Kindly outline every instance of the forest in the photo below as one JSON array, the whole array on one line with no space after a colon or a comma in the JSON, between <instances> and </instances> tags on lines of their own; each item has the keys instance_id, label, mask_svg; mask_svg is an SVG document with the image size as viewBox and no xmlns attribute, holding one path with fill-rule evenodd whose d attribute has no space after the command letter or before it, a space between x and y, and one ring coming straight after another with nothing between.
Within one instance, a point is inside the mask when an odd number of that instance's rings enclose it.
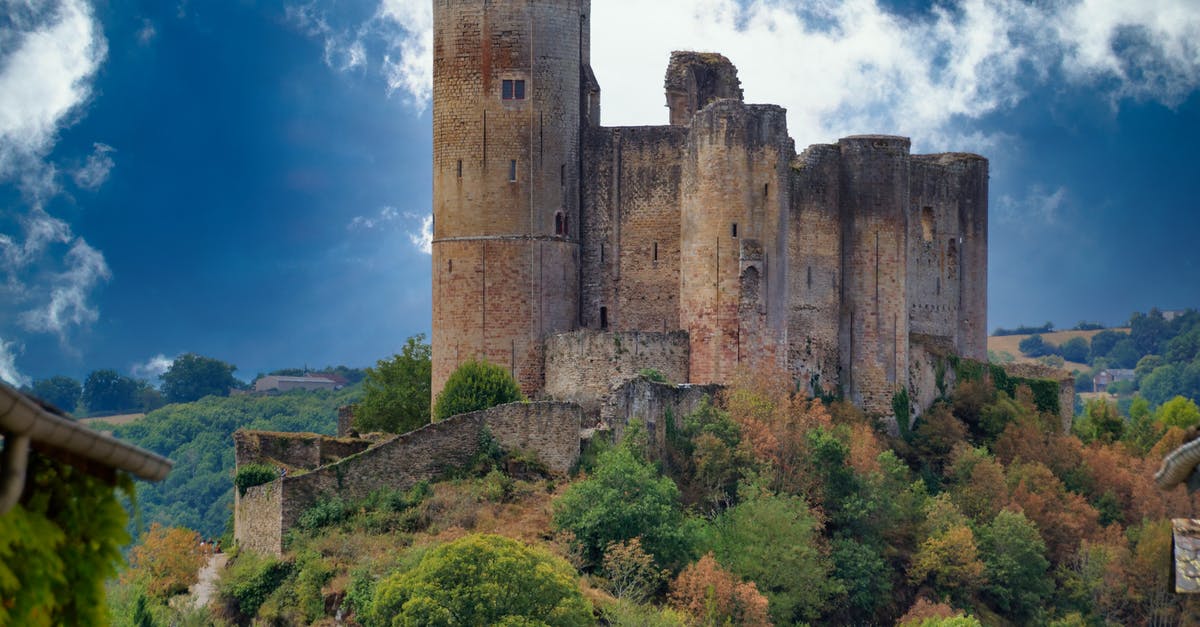
<instances>
[{"instance_id":1,"label":"forest","mask_svg":"<svg viewBox=\"0 0 1200 627\"><path fill-rule=\"evenodd\" d=\"M667 625L918 624L1164 625L1200 620L1197 604L1171 591L1171 517L1190 515L1196 505L1185 491L1160 492L1152 479L1163 455L1184 441L1189 422L1163 406L1132 423L1103 402L1089 405L1070 433L1061 433L1057 416L1041 411L1026 385L999 391L982 367L897 436L841 400L806 398L773 373L745 373L721 395L690 415L674 417L660 444L635 425L620 444L593 439L572 477L550 477L522 453L490 447L467 467L431 484L378 493L359 503L328 497L303 515L281 559L244 554L232 556L211 610L182 610L168 600L188 583L195 570L178 568L178 585L148 584L169 579L157 566L173 544L149 535L134 550L131 565L109 594L116 624L176 623L181 624L315 624L337 617L352 624ZM196 433L173 433L189 413L181 408L126 436L185 462L206 447L184 449ZM153 515L146 495L147 516L166 523L156 531L163 538L186 518L168 503ZM219 517L219 499L206 494L205 535ZM236 409L224 406L221 423L233 426ZM207 444L229 447L226 435Z\"/></svg>"}]
</instances>

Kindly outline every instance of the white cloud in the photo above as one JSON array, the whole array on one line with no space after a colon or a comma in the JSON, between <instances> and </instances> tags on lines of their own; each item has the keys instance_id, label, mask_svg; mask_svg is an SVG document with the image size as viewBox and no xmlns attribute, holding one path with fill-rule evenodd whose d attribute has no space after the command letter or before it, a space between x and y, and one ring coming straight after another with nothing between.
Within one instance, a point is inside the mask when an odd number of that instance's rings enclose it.
<instances>
[{"instance_id":1,"label":"white cloud","mask_svg":"<svg viewBox=\"0 0 1200 627\"><path fill-rule=\"evenodd\" d=\"M395 221L401 214L394 208L389 206L385 206L374 216L355 216L347 226L347 230L372 230L376 228Z\"/></svg>"},{"instance_id":2,"label":"white cloud","mask_svg":"<svg viewBox=\"0 0 1200 627\"><path fill-rule=\"evenodd\" d=\"M45 169L41 161L53 145L62 126L70 123L91 95L91 79L106 56L107 46L89 5L81 0L63 0L49 20L40 23L32 18L15 20L15 27L0 28L0 40L10 52L0 57L0 179L29 179L30 172ZM14 12L21 13L19 6L9 5ZM44 176L32 176L33 180L44 180Z\"/></svg>"},{"instance_id":3,"label":"white cloud","mask_svg":"<svg viewBox=\"0 0 1200 627\"><path fill-rule=\"evenodd\" d=\"M72 174L75 182L81 188L94 191L104 184L115 163L110 154L116 150L105 144L96 142L93 152L87 159L86 163Z\"/></svg>"},{"instance_id":4,"label":"white cloud","mask_svg":"<svg viewBox=\"0 0 1200 627\"><path fill-rule=\"evenodd\" d=\"M152 21L148 19L142 19L142 28L138 31L136 36L139 44L143 46L149 45L157 35L157 31Z\"/></svg>"},{"instance_id":5,"label":"white cloud","mask_svg":"<svg viewBox=\"0 0 1200 627\"><path fill-rule=\"evenodd\" d=\"M15 361L16 356L22 348L14 342L7 342L0 338L0 380L3 380L14 386L18 387L31 384L31 379L20 372L17 368Z\"/></svg>"},{"instance_id":6,"label":"white cloud","mask_svg":"<svg viewBox=\"0 0 1200 627\"><path fill-rule=\"evenodd\" d=\"M591 5L592 64L602 87L605 125L664 124L662 77L671 49L694 49L724 52L738 66L748 101L780 104L788 109L791 132L801 146L855 133L882 132L912 135L919 149L995 149L1005 138L964 130L963 122L1014 106L1035 86L1058 81L1102 90L1116 103L1125 98L1152 99L1173 107L1200 85L1200 15L1193 0L1082 0L1043 2L1024 0L951 0L918 17L890 13L875 0L655 0L605 0ZM341 31L339 46L382 39L382 68L390 92L401 92L422 111L430 99L432 75L431 4L426 0L380 0L375 14L367 23ZM305 8L315 14L316 1Z\"/></svg>"},{"instance_id":7,"label":"white cloud","mask_svg":"<svg viewBox=\"0 0 1200 627\"><path fill-rule=\"evenodd\" d=\"M1028 189L1023 197L1018 198L1005 194L1000 197L996 208L997 220L1002 223L1018 225L1024 231L1031 231L1041 227L1057 225L1064 222L1064 215L1068 209L1069 191L1061 186L1051 191L1040 185L1034 185Z\"/></svg>"},{"instance_id":8,"label":"white cloud","mask_svg":"<svg viewBox=\"0 0 1200 627\"><path fill-rule=\"evenodd\" d=\"M95 322L98 318L98 310L88 304L88 295L99 282L108 280L112 276L102 254L90 246L81 238L77 237L66 256L66 271L56 274L50 281L49 300L43 306L24 312L21 316L21 324L30 331L56 333L65 344L67 331L74 326L82 326Z\"/></svg>"},{"instance_id":9,"label":"white cloud","mask_svg":"<svg viewBox=\"0 0 1200 627\"><path fill-rule=\"evenodd\" d=\"M415 248L421 252L428 255L432 253L433 225L433 218L432 214L427 214L423 216L418 216L411 214L406 214L407 217L420 220L420 226L418 230L408 232L408 236L410 241Z\"/></svg>"},{"instance_id":10,"label":"white cloud","mask_svg":"<svg viewBox=\"0 0 1200 627\"><path fill-rule=\"evenodd\" d=\"M173 365L175 359L160 353L141 363L135 364L131 367L131 372L134 377L151 381L155 381Z\"/></svg>"}]
</instances>

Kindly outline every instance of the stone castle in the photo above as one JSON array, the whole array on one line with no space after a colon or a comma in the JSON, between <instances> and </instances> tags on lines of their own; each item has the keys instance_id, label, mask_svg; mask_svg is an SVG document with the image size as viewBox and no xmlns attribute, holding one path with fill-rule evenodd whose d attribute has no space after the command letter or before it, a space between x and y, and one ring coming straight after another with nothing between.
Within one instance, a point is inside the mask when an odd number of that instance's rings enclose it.
<instances>
[{"instance_id":1,"label":"stone castle","mask_svg":"<svg viewBox=\"0 0 1200 627\"><path fill-rule=\"evenodd\" d=\"M917 412L935 398L933 362L948 354L986 360L988 162L980 156L960 153L912 155L907 137L856 135L796 152L783 107L745 103L736 68L719 53L673 52L664 80L669 125L609 128L600 125L600 90L589 61L590 0L433 0L433 386L435 395L458 364L475 357L506 366L530 397L587 402L644 367L656 367L677 383L726 383L740 367L789 372L798 386L811 392L838 392L875 415L889 415L897 392L908 389Z\"/></svg>"}]
</instances>

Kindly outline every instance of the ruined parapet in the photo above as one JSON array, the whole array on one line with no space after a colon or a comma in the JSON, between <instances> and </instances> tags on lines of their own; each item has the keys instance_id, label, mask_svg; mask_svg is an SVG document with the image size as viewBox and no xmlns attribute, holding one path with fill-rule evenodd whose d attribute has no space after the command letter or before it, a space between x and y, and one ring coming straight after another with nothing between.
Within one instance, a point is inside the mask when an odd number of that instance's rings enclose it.
<instances>
[{"instance_id":1,"label":"ruined parapet","mask_svg":"<svg viewBox=\"0 0 1200 627\"><path fill-rule=\"evenodd\" d=\"M1034 388L1035 402L1042 411L1057 409L1061 431L1069 434L1074 416L1075 390L1074 376L1068 371L1035 363L1010 363L1000 366L1008 378L1018 384L1024 383ZM1050 401L1047 397L1052 394L1056 396L1056 407L1048 407Z\"/></svg>"},{"instance_id":2,"label":"ruined parapet","mask_svg":"<svg viewBox=\"0 0 1200 627\"><path fill-rule=\"evenodd\" d=\"M665 77L666 101L670 111L670 124L674 126L686 126L690 124L695 114L713 101L719 99L734 99L741 102L743 95L736 68L723 54L686 51L673 51Z\"/></svg>"},{"instance_id":3,"label":"ruined parapet","mask_svg":"<svg viewBox=\"0 0 1200 627\"><path fill-rule=\"evenodd\" d=\"M840 340L843 391L847 398L870 414L891 416L893 395L906 383L908 368L908 321L906 285L906 209L909 204L909 138L879 135L862 135L839 139L841 169L839 194L843 223L843 298Z\"/></svg>"},{"instance_id":4,"label":"ruined parapet","mask_svg":"<svg viewBox=\"0 0 1200 627\"><path fill-rule=\"evenodd\" d=\"M336 433L338 437L349 437L353 429L353 424L355 405L346 405L338 408L337 429Z\"/></svg>"},{"instance_id":5,"label":"ruined parapet","mask_svg":"<svg viewBox=\"0 0 1200 627\"><path fill-rule=\"evenodd\" d=\"M673 420L675 428L682 428L684 418L698 409L705 398L715 402L717 396L724 388L719 385L677 385L669 383L661 383L641 378L629 381L614 389L601 410L601 421L611 429L615 441L619 442L624 436L628 424L633 420L639 420L647 431L649 454L663 460L668 429L666 421Z\"/></svg>"},{"instance_id":6,"label":"ruined parapet","mask_svg":"<svg viewBox=\"0 0 1200 627\"><path fill-rule=\"evenodd\" d=\"M235 446L235 465L239 467L248 464L261 463L282 465L287 467L310 470L365 450L371 443L363 439L334 437L312 433L296 433L238 430L233 435Z\"/></svg>"},{"instance_id":7,"label":"ruined parapet","mask_svg":"<svg viewBox=\"0 0 1200 627\"><path fill-rule=\"evenodd\" d=\"M986 359L987 214L988 161L977 155L962 153L929 154L911 157L911 203L908 221L908 258L907 262L908 316L912 332L946 339L953 343L958 354L973 359Z\"/></svg>"},{"instance_id":8,"label":"ruined parapet","mask_svg":"<svg viewBox=\"0 0 1200 627\"><path fill-rule=\"evenodd\" d=\"M786 219L790 205L789 171L795 148L787 133L785 109L770 105L747 105L735 100L715 100L693 118L684 164L681 209L680 325L691 337L690 378L693 383L727 383L739 365L783 368L787 312L787 280Z\"/></svg>"},{"instance_id":9,"label":"ruined parapet","mask_svg":"<svg viewBox=\"0 0 1200 627\"><path fill-rule=\"evenodd\" d=\"M688 382L689 347L688 334L682 330L667 333L647 332L600 332L592 330L582 330L546 338L546 396L551 399L578 403L592 419L596 418L615 387L638 377L643 369L655 369L671 383Z\"/></svg>"},{"instance_id":10,"label":"ruined parapet","mask_svg":"<svg viewBox=\"0 0 1200 627\"><path fill-rule=\"evenodd\" d=\"M271 482L248 488L245 494L235 494L235 540L242 549L277 555L282 553L282 540L303 514L321 498L335 496L347 500L361 499L382 488L406 490L421 480L434 480L451 470L463 467L478 453L485 431L507 451L522 451L533 454L553 473L565 474L578 459L582 413L578 405L571 403L534 402L508 404L477 412L456 416L389 439L355 454L304 473L288 473Z\"/></svg>"},{"instance_id":11,"label":"ruined parapet","mask_svg":"<svg viewBox=\"0 0 1200 627\"><path fill-rule=\"evenodd\" d=\"M839 319L841 307L842 222L839 201L840 151L837 145L822 144L808 147L791 164L791 204L788 222L788 294L789 300L787 366L800 389L809 394L835 393L840 385L839 366Z\"/></svg>"}]
</instances>

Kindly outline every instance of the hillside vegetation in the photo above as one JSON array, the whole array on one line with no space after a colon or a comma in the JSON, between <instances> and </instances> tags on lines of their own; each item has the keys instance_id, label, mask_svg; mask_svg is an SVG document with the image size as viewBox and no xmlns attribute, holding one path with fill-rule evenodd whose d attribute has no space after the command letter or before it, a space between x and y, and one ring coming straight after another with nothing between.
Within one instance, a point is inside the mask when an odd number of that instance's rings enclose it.
<instances>
[{"instance_id":1,"label":"hillside vegetation","mask_svg":"<svg viewBox=\"0 0 1200 627\"><path fill-rule=\"evenodd\" d=\"M532 459L490 448L456 475L403 492L383 490L363 501L346 502L331 494L305 513L287 541L284 559L237 554L219 582L219 600L210 613L187 620L235 624L329 624L336 616L352 625L461 624L580 625L579 594L590 609L586 622L615 625L828 624L1170 624L1200 620L1200 604L1171 591L1171 518L1196 511L1186 492L1161 493L1151 479L1163 454L1184 440L1184 430L1153 418L1132 429L1104 406L1090 407L1074 435L1057 432L1058 417L1037 411L1029 388L1017 387L1012 397L981 381L967 381L895 439L850 405L803 398L770 372L744 377L724 394L666 431L666 456L649 460L646 432L633 424L622 444L591 446L571 480L544 476ZM118 625L138 612L170 620L165 598L128 583L112 595ZM533 579L521 564L534 564L544 578Z\"/></svg>"}]
</instances>

